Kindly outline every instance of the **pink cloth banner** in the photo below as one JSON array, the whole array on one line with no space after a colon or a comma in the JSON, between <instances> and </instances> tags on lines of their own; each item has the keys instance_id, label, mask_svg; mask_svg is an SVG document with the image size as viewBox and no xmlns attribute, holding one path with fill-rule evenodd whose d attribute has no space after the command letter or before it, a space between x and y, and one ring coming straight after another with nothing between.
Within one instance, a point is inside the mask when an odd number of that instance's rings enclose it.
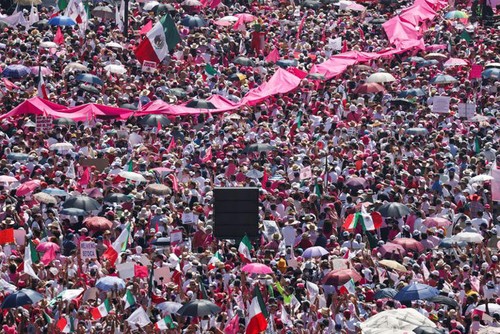
<instances>
[{"instance_id":1,"label":"pink cloth banner","mask_svg":"<svg viewBox=\"0 0 500 334\"><path fill-rule=\"evenodd\" d=\"M433 20L436 15L436 13L430 6L426 4L420 5L417 4L409 7L402 11L400 15L399 15L402 20L410 23L416 26L422 22L428 20Z\"/></svg>"},{"instance_id":2,"label":"pink cloth banner","mask_svg":"<svg viewBox=\"0 0 500 334\"><path fill-rule=\"evenodd\" d=\"M386 22L382 25L387 35L390 42L393 43L397 41L418 40L420 37L416 27L412 24L404 21L398 16L396 16Z\"/></svg>"},{"instance_id":3,"label":"pink cloth banner","mask_svg":"<svg viewBox=\"0 0 500 334\"><path fill-rule=\"evenodd\" d=\"M491 182L492 201L500 201L500 169L496 168L494 170L493 168L491 175L494 179Z\"/></svg>"},{"instance_id":4,"label":"pink cloth banner","mask_svg":"<svg viewBox=\"0 0 500 334\"><path fill-rule=\"evenodd\" d=\"M241 101L241 105L242 104L254 105L262 101L271 96L279 94L284 94L289 92L293 90L299 86L301 79L289 72L283 69L279 68L269 80L269 81L262 84L258 87L250 90Z\"/></svg>"}]
</instances>

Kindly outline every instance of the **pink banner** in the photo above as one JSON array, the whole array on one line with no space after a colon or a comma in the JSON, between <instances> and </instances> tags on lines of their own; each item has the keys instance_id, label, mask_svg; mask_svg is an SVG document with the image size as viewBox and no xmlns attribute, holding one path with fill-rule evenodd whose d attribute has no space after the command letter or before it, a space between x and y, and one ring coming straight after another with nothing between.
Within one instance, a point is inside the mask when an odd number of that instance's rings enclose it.
<instances>
[{"instance_id":1,"label":"pink banner","mask_svg":"<svg viewBox=\"0 0 500 334\"><path fill-rule=\"evenodd\" d=\"M483 71L483 66L475 64L473 64L472 66L471 64L471 69L469 75L469 79L481 78L481 75Z\"/></svg>"},{"instance_id":2,"label":"pink banner","mask_svg":"<svg viewBox=\"0 0 500 334\"><path fill-rule=\"evenodd\" d=\"M492 170L492 177L494 178L491 183L492 200L495 201L500 201L500 169L495 168L495 169Z\"/></svg>"}]
</instances>

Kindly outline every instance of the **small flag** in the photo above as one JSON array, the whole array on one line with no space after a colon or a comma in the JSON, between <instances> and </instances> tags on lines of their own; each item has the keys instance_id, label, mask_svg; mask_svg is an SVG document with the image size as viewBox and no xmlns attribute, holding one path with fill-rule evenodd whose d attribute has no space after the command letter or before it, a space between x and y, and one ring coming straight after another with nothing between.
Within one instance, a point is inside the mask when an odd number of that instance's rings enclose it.
<instances>
[{"instance_id":1,"label":"small flag","mask_svg":"<svg viewBox=\"0 0 500 334\"><path fill-rule=\"evenodd\" d=\"M9 90L15 89L19 89L19 87L12 82L7 78L3 78L3 82L6 88Z\"/></svg>"},{"instance_id":2,"label":"small flag","mask_svg":"<svg viewBox=\"0 0 500 334\"><path fill-rule=\"evenodd\" d=\"M279 60L280 56L279 51L277 48L274 48L267 56L265 59L266 62L271 63L275 63Z\"/></svg>"},{"instance_id":3,"label":"small flag","mask_svg":"<svg viewBox=\"0 0 500 334\"><path fill-rule=\"evenodd\" d=\"M237 334L239 331L239 316L237 315L235 315L228 323L226 327L224 329L224 334Z\"/></svg>"},{"instance_id":4,"label":"small flag","mask_svg":"<svg viewBox=\"0 0 500 334\"><path fill-rule=\"evenodd\" d=\"M32 243L29 239L28 243L25 248L24 261L24 266L23 268L25 273L29 275L34 278L39 279L39 278L34 271L32 267L33 262L32 247ZM34 258L38 258L38 254L37 253ZM36 249L35 252L36 253Z\"/></svg>"},{"instance_id":5,"label":"small flag","mask_svg":"<svg viewBox=\"0 0 500 334\"><path fill-rule=\"evenodd\" d=\"M54 43L58 44L59 45L63 45L65 43L64 36L62 32L60 27L58 27L54 38Z\"/></svg>"},{"instance_id":6,"label":"small flag","mask_svg":"<svg viewBox=\"0 0 500 334\"><path fill-rule=\"evenodd\" d=\"M42 73L41 66L39 66L39 76L38 87L37 92L38 90L38 97L48 100L48 96L46 87L44 79Z\"/></svg>"},{"instance_id":7,"label":"small flag","mask_svg":"<svg viewBox=\"0 0 500 334\"><path fill-rule=\"evenodd\" d=\"M155 323L155 329L159 330L163 330L174 329L175 327L175 326L172 319L170 315L167 315L166 317L159 321Z\"/></svg>"},{"instance_id":8,"label":"small flag","mask_svg":"<svg viewBox=\"0 0 500 334\"><path fill-rule=\"evenodd\" d=\"M176 142L174 137L173 136L170 142L168 147L167 148L167 153L169 153L176 148Z\"/></svg>"},{"instance_id":9,"label":"small flag","mask_svg":"<svg viewBox=\"0 0 500 334\"><path fill-rule=\"evenodd\" d=\"M132 172L133 170L133 162L131 158L127 164L127 171Z\"/></svg>"},{"instance_id":10,"label":"small flag","mask_svg":"<svg viewBox=\"0 0 500 334\"><path fill-rule=\"evenodd\" d=\"M480 140L478 136L477 135L474 139L474 151L476 154L476 155L480 153L481 149L481 147Z\"/></svg>"},{"instance_id":11,"label":"small flag","mask_svg":"<svg viewBox=\"0 0 500 334\"><path fill-rule=\"evenodd\" d=\"M205 69L205 71L208 75L213 76L217 75L219 73L213 68L214 67L210 65L212 64L206 64Z\"/></svg>"},{"instance_id":12,"label":"small flag","mask_svg":"<svg viewBox=\"0 0 500 334\"><path fill-rule=\"evenodd\" d=\"M70 321L65 317L61 317L58 321L56 325L59 330L63 333L69 333L71 329Z\"/></svg>"},{"instance_id":13,"label":"small flag","mask_svg":"<svg viewBox=\"0 0 500 334\"><path fill-rule=\"evenodd\" d=\"M46 323L49 324L53 323L53 320L44 310L43 314L43 318Z\"/></svg>"},{"instance_id":14,"label":"small flag","mask_svg":"<svg viewBox=\"0 0 500 334\"><path fill-rule=\"evenodd\" d=\"M123 298L122 299L125 303L125 305L124 309L126 309L134 305L135 305L135 299L133 295L129 289L127 289L125 294Z\"/></svg>"},{"instance_id":15,"label":"small flag","mask_svg":"<svg viewBox=\"0 0 500 334\"><path fill-rule=\"evenodd\" d=\"M249 319L246 330L245 334L257 334L265 331L268 325L267 319L267 313L265 305L258 286L255 286L255 296L252 300L248 310L249 315Z\"/></svg>"},{"instance_id":16,"label":"small flag","mask_svg":"<svg viewBox=\"0 0 500 334\"><path fill-rule=\"evenodd\" d=\"M343 286L340 287L339 292L341 294L355 294L355 284L353 279L351 278L350 280L346 282Z\"/></svg>"},{"instance_id":17,"label":"small flag","mask_svg":"<svg viewBox=\"0 0 500 334\"><path fill-rule=\"evenodd\" d=\"M97 307L91 309L91 314L94 320L97 320L107 316L109 312L111 309L111 305L108 298L102 304Z\"/></svg>"},{"instance_id":18,"label":"small flag","mask_svg":"<svg viewBox=\"0 0 500 334\"><path fill-rule=\"evenodd\" d=\"M0 245L9 244L9 243L13 243L15 242L14 233L14 229L11 228L9 229L0 230Z\"/></svg>"},{"instance_id":19,"label":"small flag","mask_svg":"<svg viewBox=\"0 0 500 334\"><path fill-rule=\"evenodd\" d=\"M140 278L144 278L148 277L148 268L145 266L138 265L134 265L134 276Z\"/></svg>"},{"instance_id":20,"label":"small flag","mask_svg":"<svg viewBox=\"0 0 500 334\"><path fill-rule=\"evenodd\" d=\"M245 262L251 262L251 253L250 253L253 248L249 238L245 235L242 239L239 245L238 250L241 259Z\"/></svg>"},{"instance_id":21,"label":"small flag","mask_svg":"<svg viewBox=\"0 0 500 334\"><path fill-rule=\"evenodd\" d=\"M348 47L347 40L344 40L343 43L341 52L343 53L348 51Z\"/></svg>"},{"instance_id":22,"label":"small flag","mask_svg":"<svg viewBox=\"0 0 500 334\"><path fill-rule=\"evenodd\" d=\"M140 307L132 313L126 320L129 324L134 325L136 325L142 328L146 326L151 323L151 322L147 314L143 308L141 307Z\"/></svg>"},{"instance_id":23,"label":"small flag","mask_svg":"<svg viewBox=\"0 0 500 334\"><path fill-rule=\"evenodd\" d=\"M107 248L103 255L103 258L107 259L113 266L116 261L120 252L124 252L127 248L128 242L130 235L130 223L128 223L117 239L113 242L112 246Z\"/></svg>"},{"instance_id":24,"label":"small flag","mask_svg":"<svg viewBox=\"0 0 500 334\"><path fill-rule=\"evenodd\" d=\"M220 253L221 252L217 251L216 252L209 261L208 266L207 266L209 271L215 269L217 264L217 263L221 263L223 262L223 258Z\"/></svg>"},{"instance_id":25,"label":"small flag","mask_svg":"<svg viewBox=\"0 0 500 334\"><path fill-rule=\"evenodd\" d=\"M210 146L205 152L205 154L203 158L201 160L202 163L206 163L211 160L213 156L212 151L212 147Z\"/></svg>"},{"instance_id":26,"label":"small flag","mask_svg":"<svg viewBox=\"0 0 500 334\"><path fill-rule=\"evenodd\" d=\"M90 167L86 167L78 183L79 183L80 186L88 185L90 181Z\"/></svg>"}]
</instances>

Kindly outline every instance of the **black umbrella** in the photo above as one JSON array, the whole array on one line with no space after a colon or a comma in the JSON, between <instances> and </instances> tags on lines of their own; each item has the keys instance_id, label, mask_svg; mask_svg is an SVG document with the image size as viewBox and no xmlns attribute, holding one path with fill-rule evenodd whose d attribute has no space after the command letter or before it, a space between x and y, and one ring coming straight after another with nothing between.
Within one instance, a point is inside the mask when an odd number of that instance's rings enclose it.
<instances>
[{"instance_id":1,"label":"black umbrella","mask_svg":"<svg viewBox=\"0 0 500 334\"><path fill-rule=\"evenodd\" d=\"M192 108L203 109L217 109L214 104L208 101L201 99L193 99L186 104L186 107Z\"/></svg>"},{"instance_id":2,"label":"black umbrella","mask_svg":"<svg viewBox=\"0 0 500 334\"><path fill-rule=\"evenodd\" d=\"M374 299L390 298L390 299L394 298L398 291L392 288L385 288L376 292L374 296Z\"/></svg>"},{"instance_id":3,"label":"black umbrella","mask_svg":"<svg viewBox=\"0 0 500 334\"><path fill-rule=\"evenodd\" d=\"M281 59L277 61L276 64L277 65L283 68L286 68L292 66L296 66L298 65L298 61L294 59Z\"/></svg>"},{"instance_id":4,"label":"black umbrella","mask_svg":"<svg viewBox=\"0 0 500 334\"><path fill-rule=\"evenodd\" d=\"M74 120L67 118L58 118L53 121L53 124L57 126L68 126L68 127L72 126L76 126L76 122Z\"/></svg>"},{"instance_id":5,"label":"black umbrella","mask_svg":"<svg viewBox=\"0 0 500 334\"><path fill-rule=\"evenodd\" d=\"M187 96L187 92L184 89L180 88L172 88L168 90L168 94L174 95L174 96L178 97L183 98Z\"/></svg>"},{"instance_id":6,"label":"black umbrella","mask_svg":"<svg viewBox=\"0 0 500 334\"><path fill-rule=\"evenodd\" d=\"M97 6L91 12L93 16L105 19L111 19L115 17L115 15L114 11L111 7L107 6Z\"/></svg>"},{"instance_id":7,"label":"black umbrella","mask_svg":"<svg viewBox=\"0 0 500 334\"><path fill-rule=\"evenodd\" d=\"M137 106L134 104L129 103L125 103L125 104L120 105L120 108L132 110L137 110Z\"/></svg>"},{"instance_id":8,"label":"black umbrella","mask_svg":"<svg viewBox=\"0 0 500 334\"><path fill-rule=\"evenodd\" d=\"M302 6L306 8L316 9L320 8L323 4L321 2L317 1L310 0L306 0L303 4Z\"/></svg>"},{"instance_id":9,"label":"black umbrella","mask_svg":"<svg viewBox=\"0 0 500 334\"><path fill-rule=\"evenodd\" d=\"M325 78L326 77L322 74L318 73L311 73L307 74L306 78L308 78L314 80L324 80Z\"/></svg>"},{"instance_id":10,"label":"black umbrella","mask_svg":"<svg viewBox=\"0 0 500 334\"><path fill-rule=\"evenodd\" d=\"M235 64L239 64L245 66L255 66L255 61L247 57L238 57L233 61Z\"/></svg>"},{"instance_id":11,"label":"black umbrella","mask_svg":"<svg viewBox=\"0 0 500 334\"><path fill-rule=\"evenodd\" d=\"M184 316L201 317L207 315L213 315L217 314L221 312L221 308L215 304L207 300L200 299L202 300L194 300L187 303L180 308L177 312L179 315Z\"/></svg>"},{"instance_id":12,"label":"black umbrella","mask_svg":"<svg viewBox=\"0 0 500 334\"><path fill-rule=\"evenodd\" d=\"M396 98L398 99L393 99L388 102L392 103L390 104L393 105L400 106L398 105L405 106L412 106L416 104L415 102L402 98Z\"/></svg>"},{"instance_id":13,"label":"black umbrella","mask_svg":"<svg viewBox=\"0 0 500 334\"><path fill-rule=\"evenodd\" d=\"M41 28L49 26L48 25L48 21L47 19L43 19L38 21L34 23L33 22L33 26L38 27L36 28Z\"/></svg>"},{"instance_id":14,"label":"black umbrella","mask_svg":"<svg viewBox=\"0 0 500 334\"><path fill-rule=\"evenodd\" d=\"M111 193L106 196L103 201L105 202L114 203L121 203L128 202L132 199L129 196L121 193Z\"/></svg>"},{"instance_id":15,"label":"black umbrella","mask_svg":"<svg viewBox=\"0 0 500 334\"><path fill-rule=\"evenodd\" d=\"M38 302L43 299L43 296L39 293L33 290L27 289L21 289L21 290L14 292L6 297L3 301L1 307L3 309L20 307L25 305L34 304Z\"/></svg>"},{"instance_id":16,"label":"black umbrella","mask_svg":"<svg viewBox=\"0 0 500 334\"><path fill-rule=\"evenodd\" d=\"M153 245L156 246L169 246L171 243L170 238L166 237L161 237L154 241L153 240Z\"/></svg>"},{"instance_id":17,"label":"black umbrella","mask_svg":"<svg viewBox=\"0 0 500 334\"><path fill-rule=\"evenodd\" d=\"M0 28L3 29L8 28L9 26L8 24L2 21L0 21Z\"/></svg>"},{"instance_id":18,"label":"black umbrella","mask_svg":"<svg viewBox=\"0 0 500 334\"><path fill-rule=\"evenodd\" d=\"M162 115L155 114L151 114L145 116L140 119L139 123L143 125L149 125L147 126L157 127L159 123L163 126L169 125L170 124L170 120L166 117Z\"/></svg>"},{"instance_id":19,"label":"black umbrella","mask_svg":"<svg viewBox=\"0 0 500 334\"><path fill-rule=\"evenodd\" d=\"M401 218L409 214L410 213L410 209L405 205L400 203L394 202L390 202L392 203L383 204L383 205L379 207L377 211L384 217Z\"/></svg>"},{"instance_id":20,"label":"black umbrella","mask_svg":"<svg viewBox=\"0 0 500 334\"><path fill-rule=\"evenodd\" d=\"M380 25L386 22L386 19L382 18L376 18L372 20L369 22L372 24Z\"/></svg>"},{"instance_id":21,"label":"black umbrella","mask_svg":"<svg viewBox=\"0 0 500 334\"><path fill-rule=\"evenodd\" d=\"M98 210L101 206L96 200L90 197L86 196L78 196L70 198L63 203L63 208L76 208L88 211Z\"/></svg>"},{"instance_id":22,"label":"black umbrella","mask_svg":"<svg viewBox=\"0 0 500 334\"><path fill-rule=\"evenodd\" d=\"M78 87L81 89L87 92L94 94L98 94L101 92L95 87L90 85L84 84L82 84Z\"/></svg>"},{"instance_id":23,"label":"black umbrella","mask_svg":"<svg viewBox=\"0 0 500 334\"><path fill-rule=\"evenodd\" d=\"M440 329L428 326L419 326L413 330L414 333L419 334L442 334L445 332L441 329Z\"/></svg>"},{"instance_id":24,"label":"black umbrella","mask_svg":"<svg viewBox=\"0 0 500 334\"><path fill-rule=\"evenodd\" d=\"M257 152L262 152L271 151L276 149L273 145L267 144L263 144L257 143L255 144L251 144L246 147L245 148L243 151L244 153Z\"/></svg>"},{"instance_id":25,"label":"black umbrella","mask_svg":"<svg viewBox=\"0 0 500 334\"><path fill-rule=\"evenodd\" d=\"M458 308L459 304L456 300L447 296L439 295L438 295L429 299L429 301L439 304L441 304L449 306L456 309Z\"/></svg>"}]
</instances>

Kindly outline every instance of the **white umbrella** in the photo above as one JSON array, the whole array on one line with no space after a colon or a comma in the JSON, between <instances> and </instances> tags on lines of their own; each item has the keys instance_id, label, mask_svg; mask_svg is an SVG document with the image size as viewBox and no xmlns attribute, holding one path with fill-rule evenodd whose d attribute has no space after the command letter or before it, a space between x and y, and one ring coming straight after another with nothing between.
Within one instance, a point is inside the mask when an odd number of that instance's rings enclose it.
<instances>
[{"instance_id":1,"label":"white umbrella","mask_svg":"<svg viewBox=\"0 0 500 334\"><path fill-rule=\"evenodd\" d=\"M196 7L200 6L203 4L200 1L196 0L186 0L181 3L181 4L185 6Z\"/></svg>"},{"instance_id":2,"label":"white umbrella","mask_svg":"<svg viewBox=\"0 0 500 334\"><path fill-rule=\"evenodd\" d=\"M157 1L151 1L147 3L143 6L143 8L145 11L149 11L153 9L155 7L159 5L159 2Z\"/></svg>"},{"instance_id":3,"label":"white umbrella","mask_svg":"<svg viewBox=\"0 0 500 334\"><path fill-rule=\"evenodd\" d=\"M123 49L123 46L120 44L116 42L109 42L104 45L107 47L114 48Z\"/></svg>"},{"instance_id":4,"label":"white umbrella","mask_svg":"<svg viewBox=\"0 0 500 334\"><path fill-rule=\"evenodd\" d=\"M408 308L403 309L399 309L383 311L371 317L361 324L361 329L364 334L383 333L393 333L401 331L406 331L410 332L420 326L424 326L436 328L436 325L426 317L414 309Z\"/></svg>"},{"instance_id":5,"label":"white umbrella","mask_svg":"<svg viewBox=\"0 0 500 334\"><path fill-rule=\"evenodd\" d=\"M320 246L315 246L307 248L303 253L302 256L305 258L320 257L329 253L326 249Z\"/></svg>"},{"instance_id":6,"label":"white umbrella","mask_svg":"<svg viewBox=\"0 0 500 334\"><path fill-rule=\"evenodd\" d=\"M500 334L500 327L492 327L488 326L490 327L485 327L481 329L476 333L480 334Z\"/></svg>"},{"instance_id":7,"label":"white umbrella","mask_svg":"<svg viewBox=\"0 0 500 334\"><path fill-rule=\"evenodd\" d=\"M500 68L500 63L496 62L497 63L489 63L485 65L485 68L489 68L494 67Z\"/></svg>"},{"instance_id":8,"label":"white umbrella","mask_svg":"<svg viewBox=\"0 0 500 334\"><path fill-rule=\"evenodd\" d=\"M119 173L119 177L120 176L126 179L138 182L147 182L147 180L141 174L133 172L123 171Z\"/></svg>"},{"instance_id":9,"label":"white umbrella","mask_svg":"<svg viewBox=\"0 0 500 334\"><path fill-rule=\"evenodd\" d=\"M489 118L486 116L480 115L476 115L467 121L472 122L485 122L489 121Z\"/></svg>"},{"instance_id":10,"label":"white umbrella","mask_svg":"<svg viewBox=\"0 0 500 334\"><path fill-rule=\"evenodd\" d=\"M469 180L469 183L473 184L474 183L482 183L480 182L490 181L494 179L492 176L485 174L481 174L474 177Z\"/></svg>"},{"instance_id":11,"label":"white umbrella","mask_svg":"<svg viewBox=\"0 0 500 334\"><path fill-rule=\"evenodd\" d=\"M1 175L0 178L0 182L7 183L19 182L19 180L14 177L6 175Z\"/></svg>"},{"instance_id":12,"label":"white umbrella","mask_svg":"<svg viewBox=\"0 0 500 334\"><path fill-rule=\"evenodd\" d=\"M493 303L488 303L488 310L490 314L492 314L496 312L500 312L500 305ZM481 305L475 308L475 310L482 311L482 312L486 312L486 305L484 304Z\"/></svg>"},{"instance_id":13,"label":"white umbrella","mask_svg":"<svg viewBox=\"0 0 500 334\"><path fill-rule=\"evenodd\" d=\"M14 285L9 283L3 279L0 279L0 291L6 291L10 293L11 293L17 290L17 287Z\"/></svg>"},{"instance_id":14,"label":"white umbrella","mask_svg":"<svg viewBox=\"0 0 500 334\"><path fill-rule=\"evenodd\" d=\"M262 177L264 173L257 170L253 169L249 171L244 175L247 176L249 178L254 179L258 179Z\"/></svg>"},{"instance_id":15,"label":"white umbrella","mask_svg":"<svg viewBox=\"0 0 500 334\"><path fill-rule=\"evenodd\" d=\"M234 22L238 21L238 17L230 15L229 16L225 16L220 19L219 20L219 21L223 21Z\"/></svg>"},{"instance_id":16,"label":"white umbrella","mask_svg":"<svg viewBox=\"0 0 500 334\"><path fill-rule=\"evenodd\" d=\"M103 69L110 73L122 75L126 73L127 71L124 67L120 65L111 64L106 66Z\"/></svg>"},{"instance_id":17,"label":"white umbrella","mask_svg":"<svg viewBox=\"0 0 500 334\"><path fill-rule=\"evenodd\" d=\"M157 304L156 308L164 312L174 314L183 306L181 303L174 302L168 301L167 302L163 302L159 304Z\"/></svg>"},{"instance_id":18,"label":"white umbrella","mask_svg":"<svg viewBox=\"0 0 500 334\"><path fill-rule=\"evenodd\" d=\"M451 238L457 242L461 242L475 243L477 244L482 242L483 240L483 236L478 233L472 232L462 232L455 235Z\"/></svg>"},{"instance_id":19,"label":"white umbrella","mask_svg":"<svg viewBox=\"0 0 500 334\"><path fill-rule=\"evenodd\" d=\"M67 73L68 72L81 71L83 72L88 71L87 65L86 67L85 65L75 62L71 62L64 68L63 72Z\"/></svg>"},{"instance_id":20,"label":"white umbrella","mask_svg":"<svg viewBox=\"0 0 500 334\"><path fill-rule=\"evenodd\" d=\"M371 83L380 83L391 82L396 81L396 80L393 75L389 74L391 73L381 72L371 74L367 79L366 82Z\"/></svg>"},{"instance_id":21,"label":"white umbrella","mask_svg":"<svg viewBox=\"0 0 500 334\"><path fill-rule=\"evenodd\" d=\"M42 48L56 48L59 46L55 43L50 41L43 41L45 42L41 42L39 46Z\"/></svg>"},{"instance_id":22,"label":"white umbrella","mask_svg":"<svg viewBox=\"0 0 500 334\"><path fill-rule=\"evenodd\" d=\"M57 143L50 145L49 149L51 150L64 151L68 151L73 149L75 147L70 143L65 142L61 143Z\"/></svg>"}]
</instances>

